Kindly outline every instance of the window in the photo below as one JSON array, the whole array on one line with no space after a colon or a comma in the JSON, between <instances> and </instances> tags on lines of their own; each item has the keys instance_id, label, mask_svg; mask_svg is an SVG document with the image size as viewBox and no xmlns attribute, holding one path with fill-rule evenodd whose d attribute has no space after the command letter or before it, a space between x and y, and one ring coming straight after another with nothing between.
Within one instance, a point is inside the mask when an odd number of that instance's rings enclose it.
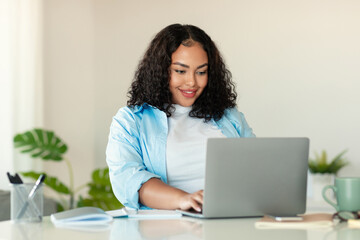
<instances>
[{"instance_id":1,"label":"window","mask_svg":"<svg viewBox=\"0 0 360 240\"><path fill-rule=\"evenodd\" d=\"M4 0L0 2L0 112L0 159L1 163L0 168L0 189L5 189L9 188L8 178L3 173L8 171L12 172L16 171L35 170L33 162L18 156L14 152L12 141L13 136L17 132L24 131L42 125L42 28L42 0L29 1Z\"/></svg>"}]
</instances>

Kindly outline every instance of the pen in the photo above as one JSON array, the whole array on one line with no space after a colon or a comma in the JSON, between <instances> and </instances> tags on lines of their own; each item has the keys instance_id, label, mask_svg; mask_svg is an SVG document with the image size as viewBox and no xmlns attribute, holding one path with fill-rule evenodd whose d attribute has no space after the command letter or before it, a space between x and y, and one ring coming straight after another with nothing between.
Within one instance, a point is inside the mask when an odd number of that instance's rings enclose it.
<instances>
[{"instance_id":1,"label":"pen","mask_svg":"<svg viewBox=\"0 0 360 240\"><path fill-rule=\"evenodd\" d=\"M19 212L17 216L17 219L21 218L24 214L28 206L30 201L34 198L36 192L39 188L42 182L45 180L46 176L47 175L44 174L40 175L36 182L34 186L31 190L29 194L27 199L22 207ZM39 217L41 217L40 215Z\"/></svg>"}]
</instances>

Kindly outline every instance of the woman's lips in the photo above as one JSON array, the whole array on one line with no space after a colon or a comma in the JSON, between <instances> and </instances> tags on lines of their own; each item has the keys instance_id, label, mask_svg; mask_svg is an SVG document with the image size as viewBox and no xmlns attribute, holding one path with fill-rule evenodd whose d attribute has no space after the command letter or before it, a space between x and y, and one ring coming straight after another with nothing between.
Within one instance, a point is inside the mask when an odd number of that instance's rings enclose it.
<instances>
[{"instance_id":1,"label":"woman's lips","mask_svg":"<svg viewBox=\"0 0 360 240\"><path fill-rule=\"evenodd\" d=\"M182 95L187 98L193 98L196 94L196 90L183 90L179 89Z\"/></svg>"}]
</instances>

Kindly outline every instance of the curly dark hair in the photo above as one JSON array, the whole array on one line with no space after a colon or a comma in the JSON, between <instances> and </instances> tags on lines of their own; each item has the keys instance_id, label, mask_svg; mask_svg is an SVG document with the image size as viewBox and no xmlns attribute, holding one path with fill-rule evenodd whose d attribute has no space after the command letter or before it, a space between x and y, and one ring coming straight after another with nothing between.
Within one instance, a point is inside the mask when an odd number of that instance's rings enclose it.
<instances>
[{"instance_id":1,"label":"curly dark hair","mask_svg":"<svg viewBox=\"0 0 360 240\"><path fill-rule=\"evenodd\" d=\"M230 71L226 67L224 62L215 44L207 34L201 29L195 26L189 25L174 24L168 26L159 32L152 41L139 64L128 94L130 98L127 103L128 106L142 105L146 103L155 107L164 112L169 117L174 110L172 103L172 95L169 89L169 69L172 59L172 55L180 45L189 46L195 42L199 42L207 54L208 58L208 83L201 95L195 101L189 114L191 117L204 118L206 122L212 119L217 121L223 116L225 109L235 107L237 95Z\"/></svg>"}]
</instances>

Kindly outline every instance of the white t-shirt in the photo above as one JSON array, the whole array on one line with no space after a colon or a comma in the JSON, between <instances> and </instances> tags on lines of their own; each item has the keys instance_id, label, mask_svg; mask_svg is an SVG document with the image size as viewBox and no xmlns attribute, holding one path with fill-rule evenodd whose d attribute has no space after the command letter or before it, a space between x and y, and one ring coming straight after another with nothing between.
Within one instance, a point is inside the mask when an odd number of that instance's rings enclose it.
<instances>
[{"instance_id":1,"label":"white t-shirt","mask_svg":"<svg viewBox=\"0 0 360 240\"><path fill-rule=\"evenodd\" d=\"M189 114L191 107L185 107L178 105L174 105L176 109L172 116L168 118L168 132L166 154L166 162L168 183L169 185L183 190L189 193L195 192L204 188L205 167L206 147L206 142L208 138L223 138L225 137L219 129L211 121L206 123L205 124L204 119L190 117Z\"/></svg>"}]
</instances>

